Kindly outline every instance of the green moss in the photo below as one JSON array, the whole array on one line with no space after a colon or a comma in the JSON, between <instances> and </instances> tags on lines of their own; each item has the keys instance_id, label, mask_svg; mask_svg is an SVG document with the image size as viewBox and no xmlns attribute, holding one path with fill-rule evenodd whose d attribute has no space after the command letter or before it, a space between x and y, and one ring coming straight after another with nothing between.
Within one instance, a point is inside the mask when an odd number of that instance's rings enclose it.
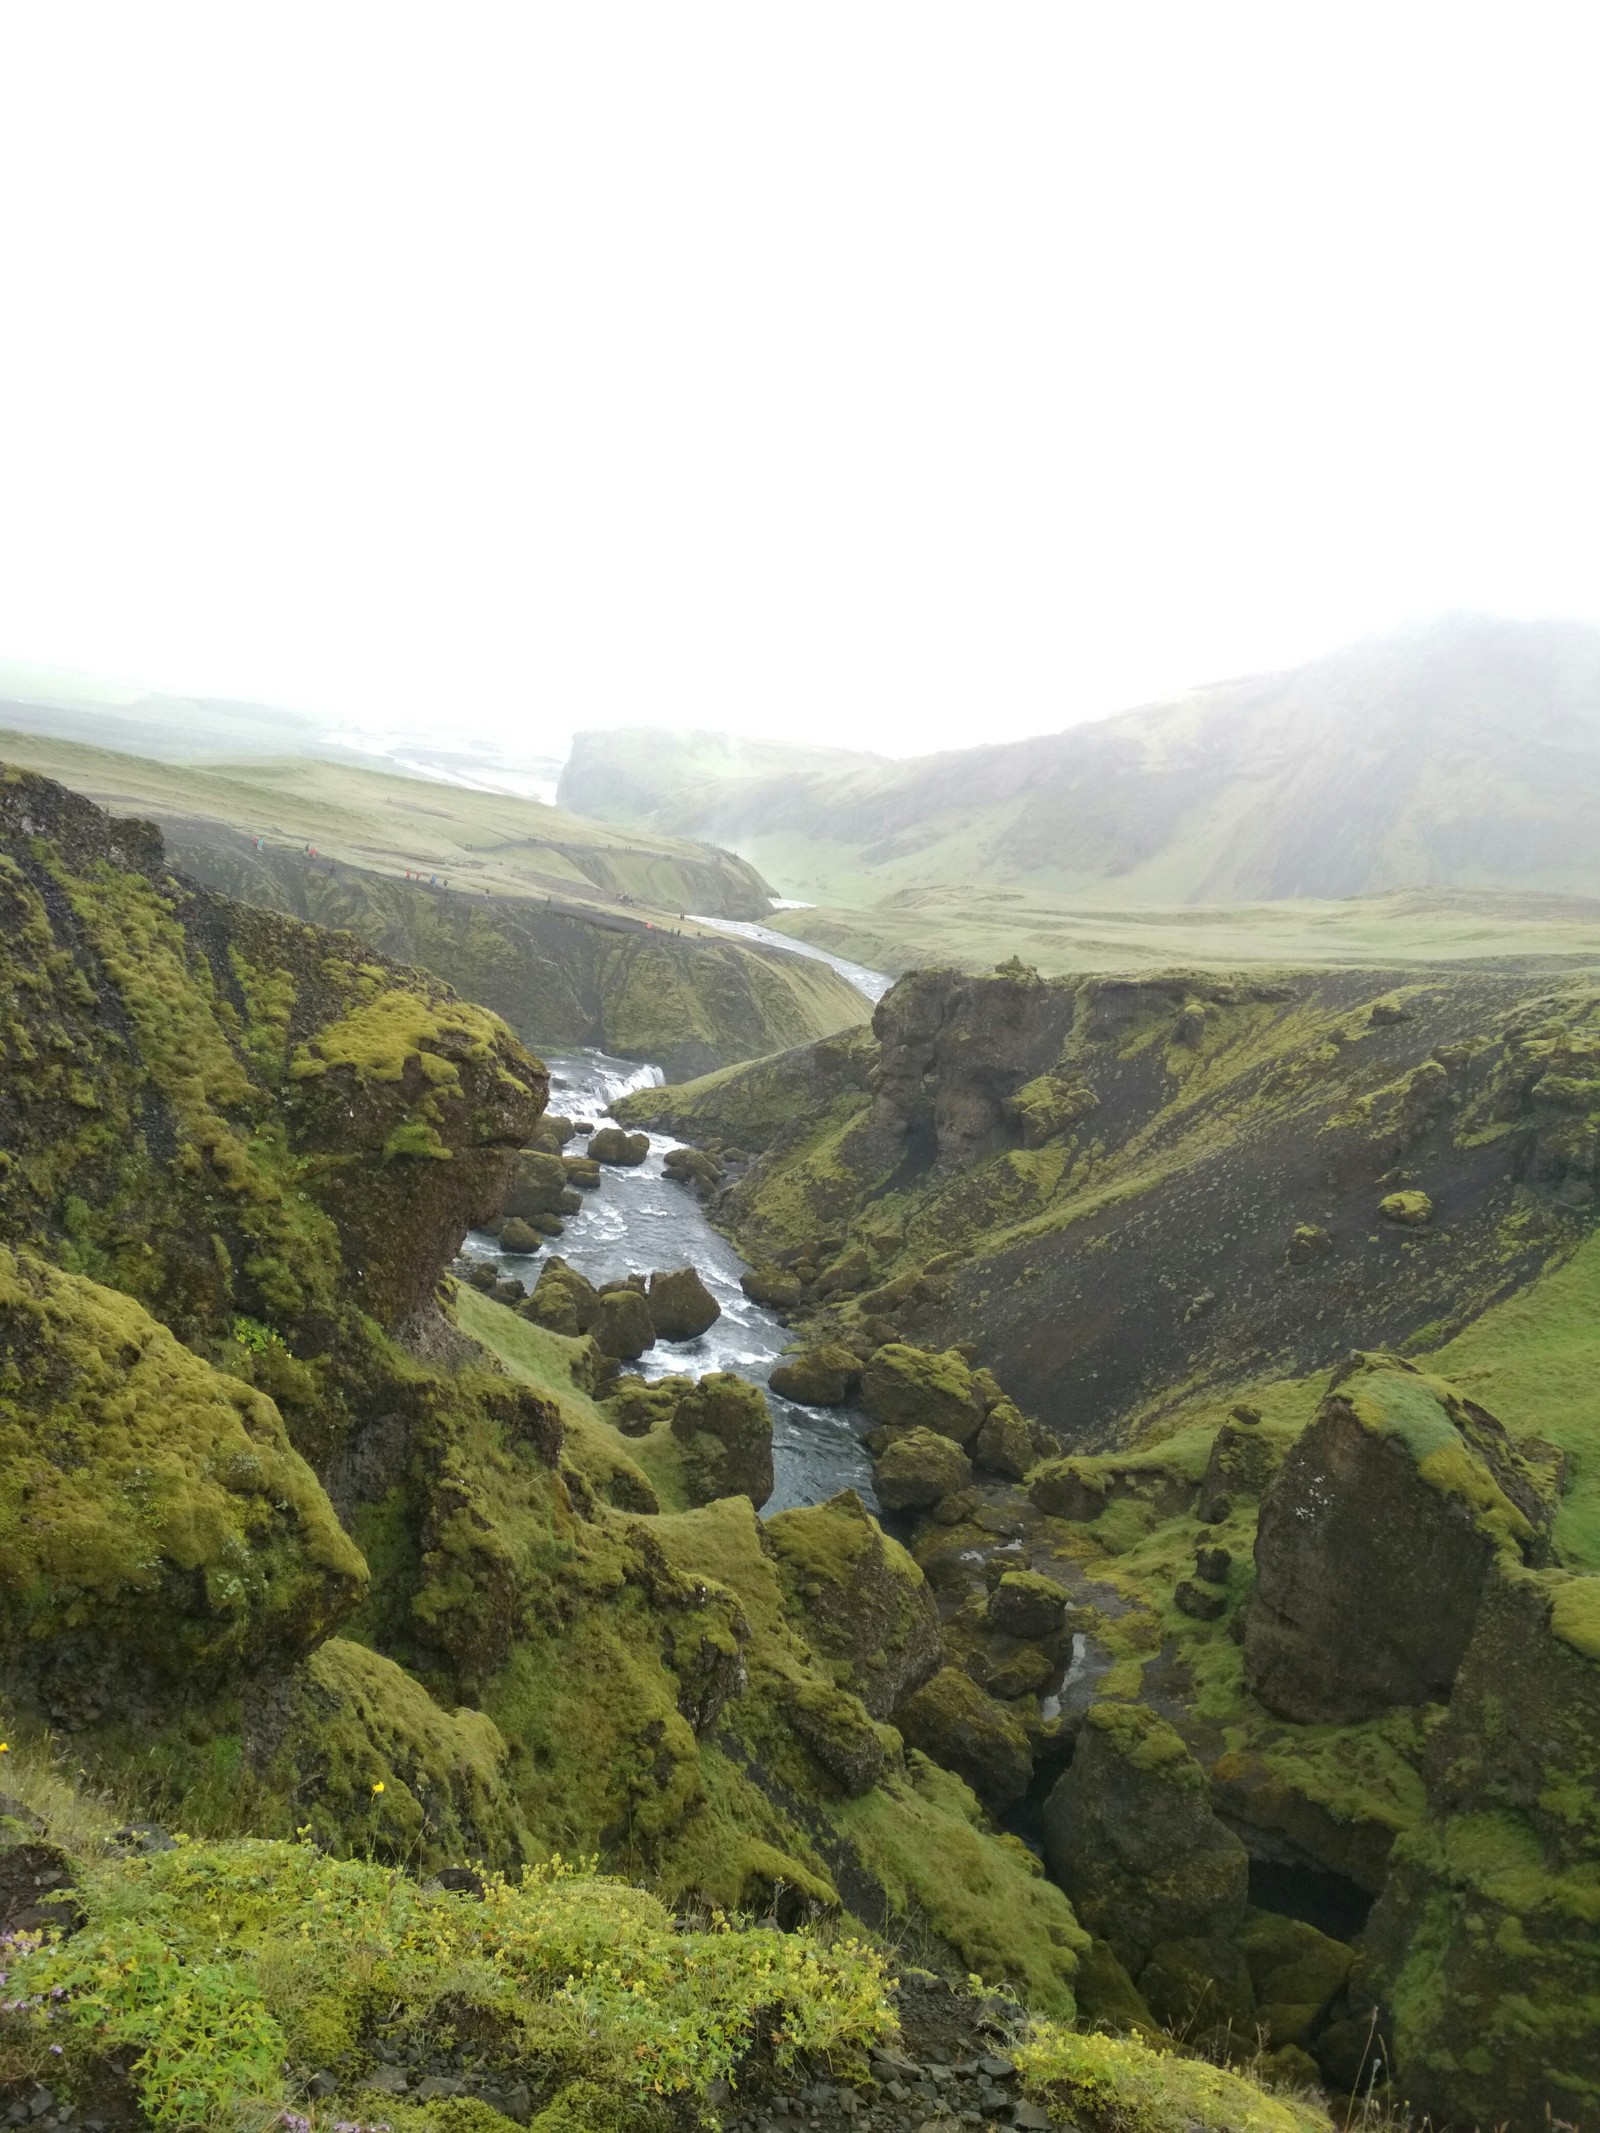
<instances>
[{"instance_id":1,"label":"green moss","mask_svg":"<svg viewBox=\"0 0 1600 2133\"><path fill-rule=\"evenodd\" d=\"M959 1777L916 1755L905 1772L836 1811L838 1823L882 1887L893 1918L922 1924L950 1946L967 1969L993 1983L1009 1983L1032 2008L1069 2019L1074 2010L1073 1983L1088 1941L1061 1890L1039 1877L1032 1856L984 1834L977 1801Z\"/></svg>"},{"instance_id":2,"label":"green moss","mask_svg":"<svg viewBox=\"0 0 1600 2133\"><path fill-rule=\"evenodd\" d=\"M1128 2038L1075 2034L1049 2024L1038 2024L1015 2055L1029 2094L1089 2133L1327 2133L1331 2122L1320 2106L1270 2094L1242 2075Z\"/></svg>"},{"instance_id":3,"label":"green moss","mask_svg":"<svg viewBox=\"0 0 1600 2133\"><path fill-rule=\"evenodd\" d=\"M680 1932L665 1909L642 1891L556 1865L510 1884L491 1880L482 1899L425 1890L412 1878L369 1863L333 1860L307 1846L243 1841L88 1867L79 1882L88 1920L79 1932L12 1965L13 1992L52 2009L31 2019L63 2048L58 2067L70 2082L108 2054L132 2061L135 2092L147 2122L166 2133L230 2123L240 2109L284 2109L312 2071L333 2065L345 2096L362 2091L374 2037L429 2051L464 2031L483 2039L505 2070L547 2093L581 2077L615 2100L617 2126L643 2128L659 2095L698 2100L747 2050L756 2016L779 2067L801 2054L857 2055L892 2028L881 1963L855 1942L745 1931ZM453 2113L466 2133L474 2114Z\"/></svg>"},{"instance_id":4,"label":"green moss","mask_svg":"<svg viewBox=\"0 0 1600 2133\"><path fill-rule=\"evenodd\" d=\"M1582 1578L1564 1578L1555 1584L1551 1598L1551 1625L1556 1636L1586 1658L1600 1662L1600 1577L1592 1576Z\"/></svg>"},{"instance_id":5,"label":"green moss","mask_svg":"<svg viewBox=\"0 0 1600 2133\"><path fill-rule=\"evenodd\" d=\"M33 1679L48 1698L71 1697L70 1671L84 1669L78 1693L89 1701L148 1688L151 1675L186 1685L307 1649L350 1612L365 1591L366 1569L308 1468L291 1449L271 1401L195 1358L130 1299L0 1247L0 1602L14 1678Z\"/></svg>"}]
</instances>

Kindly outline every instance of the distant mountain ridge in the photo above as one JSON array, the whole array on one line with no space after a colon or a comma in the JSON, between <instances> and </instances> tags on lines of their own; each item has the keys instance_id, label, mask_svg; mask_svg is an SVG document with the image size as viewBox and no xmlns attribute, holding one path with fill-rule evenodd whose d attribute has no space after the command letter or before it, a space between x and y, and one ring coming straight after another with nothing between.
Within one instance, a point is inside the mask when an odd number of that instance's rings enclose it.
<instances>
[{"instance_id":1,"label":"distant mountain ridge","mask_svg":"<svg viewBox=\"0 0 1600 2133\"><path fill-rule=\"evenodd\" d=\"M704 838L734 848L792 893L846 900L951 881L1027 881L1062 893L1175 903L1227 903L1358 896L1397 889L1499 887L1577 894L1600 893L1600 630L1581 623L1454 618L1394 636L1356 644L1291 670L1224 682L1046 737L902 761L634 730L579 734L559 788L560 804L595 818Z\"/></svg>"}]
</instances>

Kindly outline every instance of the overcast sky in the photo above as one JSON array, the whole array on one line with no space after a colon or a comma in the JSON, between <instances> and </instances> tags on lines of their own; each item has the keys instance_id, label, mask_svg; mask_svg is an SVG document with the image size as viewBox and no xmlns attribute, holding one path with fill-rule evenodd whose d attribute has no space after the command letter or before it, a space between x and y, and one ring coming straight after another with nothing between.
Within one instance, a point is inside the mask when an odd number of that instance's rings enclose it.
<instances>
[{"instance_id":1,"label":"overcast sky","mask_svg":"<svg viewBox=\"0 0 1600 2133\"><path fill-rule=\"evenodd\" d=\"M1038 731L1450 607L1600 616L1600 358L1596 298L1595 12L1589 6L970 0L454 5L0 0L0 653L363 718L490 732L537 751L581 724L688 723L910 751Z\"/></svg>"}]
</instances>

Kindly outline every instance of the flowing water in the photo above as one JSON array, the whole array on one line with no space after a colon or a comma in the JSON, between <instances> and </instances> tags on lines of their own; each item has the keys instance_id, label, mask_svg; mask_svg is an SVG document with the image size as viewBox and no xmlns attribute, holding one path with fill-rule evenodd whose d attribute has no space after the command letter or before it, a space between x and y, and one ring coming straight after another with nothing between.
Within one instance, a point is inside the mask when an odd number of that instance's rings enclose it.
<instances>
[{"instance_id":1,"label":"flowing water","mask_svg":"<svg viewBox=\"0 0 1600 2133\"><path fill-rule=\"evenodd\" d=\"M788 1341L788 1332L770 1312L748 1300L739 1285L747 1264L709 1221L692 1189L663 1175L663 1156L678 1143L666 1135L650 1134L650 1155L641 1167L602 1166L603 1185L583 1194L583 1206L549 1248L596 1283L628 1275L693 1265L719 1303L723 1314L707 1333L689 1344L658 1344L631 1367L650 1379L676 1372L697 1375L728 1369L764 1385ZM775 1487L766 1512L818 1502L850 1486L874 1509L869 1457L859 1438L867 1420L858 1410L806 1408L767 1391L773 1416ZM550 1112L598 1124L607 1118L610 1105L628 1091L661 1084L661 1069L589 1052L543 1055L551 1075ZM474 1231L462 1246L466 1255L494 1260L508 1274L533 1287L544 1255L530 1258L501 1252L493 1238Z\"/></svg>"},{"instance_id":2,"label":"flowing water","mask_svg":"<svg viewBox=\"0 0 1600 2133\"><path fill-rule=\"evenodd\" d=\"M756 923L686 914L694 923L771 948L795 954L827 964L875 1005L896 981L891 975L875 971L835 955L810 943Z\"/></svg>"}]
</instances>

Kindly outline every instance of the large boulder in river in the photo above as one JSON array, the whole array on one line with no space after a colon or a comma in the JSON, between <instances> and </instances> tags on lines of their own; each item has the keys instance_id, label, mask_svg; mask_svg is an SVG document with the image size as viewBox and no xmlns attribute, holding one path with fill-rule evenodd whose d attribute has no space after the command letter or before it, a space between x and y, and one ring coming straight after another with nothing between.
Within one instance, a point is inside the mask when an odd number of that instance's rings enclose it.
<instances>
[{"instance_id":1,"label":"large boulder in river","mask_svg":"<svg viewBox=\"0 0 1600 2133\"><path fill-rule=\"evenodd\" d=\"M504 1204L504 1213L529 1221L539 1215L558 1215L565 1210L568 1182L564 1163L557 1153L530 1148L518 1156Z\"/></svg>"},{"instance_id":2,"label":"large boulder in river","mask_svg":"<svg viewBox=\"0 0 1600 2133\"><path fill-rule=\"evenodd\" d=\"M965 1487L971 1479L971 1464L961 1447L949 1437L920 1427L895 1435L873 1466L874 1489L886 1511L922 1510Z\"/></svg>"},{"instance_id":3,"label":"large boulder in river","mask_svg":"<svg viewBox=\"0 0 1600 2133\"><path fill-rule=\"evenodd\" d=\"M601 1293L598 1310L592 1326L592 1336L601 1353L618 1361L634 1361L655 1343L656 1332L646 1296L632 1286L618 1286Z\"/></svg>"},{"instance_id":4,"label":"large boulder in river","mask_svg":"<svg viewBox=\"0 0 1600 2133\"><path fill-rule=\"evenodd\" d=\"M540 1232L521 1217L511 1216L502 1223L497 1241L502 1251L517 1256L533 1256L543 1248L544 1239Z\"/></svg>"},{"instance_id":5,"label":"large boulder in river","mask_svg":"<svg viewBox=\"0 0 1600 2133\"><path fill-rule=\"evenodd\" d=\"M630 1133L617 1126L606 1126L595 1131L588 1143L588 1158L594 1162L625 1166L638 1166L646 1160L649 1152L649 1137L643 1133Z\"/></svg>"},{"instance_id":6,"label":"large boulder in river","mask_svg":"<svg viewBox=\"0 0 1600 2133\"><path fill-rule=\"evenodd\" d=\"M1086 1929L1108 1944L1136 1979L1162 1944L1197 1942L1217 1950L1219 1969L1232 1968L1221 1952L1244 1919L1248 1889L1248 1853L1213 1813L1203 1772L1173 1727L1144 1705L1101 1700L1089 1707L1070 1765L1050 1793L1042 1815L1046 1858Z\"/></svg>"},{"instance_id":7,"label":"large boulder in river","mask_svg":"<svg viewBox=\"0 0 1600 2133\"><path fill-rule=\"evenodd\" d=\"M691 1503L704 1504L735 1494L747 1495L758 1511L770 1497L774 1483L771 1414L762 1389L730 1372L715 1372L702 1377L676 1407L671 1424L673 1434L684 1447L686 1479Z\"/></svg>"},{"instance_id":8,"label":"large boulder in river","mask_svg":"<svg viewBox=\"0 0 1600 2133\"><path fill-rule=\"evenodd\" d=\"M862 1377L862 1401L875 1422L893 1429L926 1428L965 1446L977 1435L984 1421L984 1406L966 1359L953 1349L938 1353L895 1342L878 1349L869 1360Z\"/></svg>"},{"instance_id":9,"label":"large boulder in river","mask_svg":"<svg viewBox=\"0 0 1600 2133\"><path fill-rule=\"evenodd\" d=\"M721 1317L721 1307L694 1267L686 1267L678 1270L653 1272L649 1279L648 1293L650 1313L658 1338L673 1343L691 1341L704 1333Z\"/></svg>"},{"instance_id":10,"label":"large boulder in river","mask_svg":"<svg viewBox=\"0 0 1600 2133\"><path fill-rule=\"evenodd\" d=\"M883 1533L854 1490L847 1490L820 1505L781 1511L766 1522L765 1534L773 1549L787 1606L815 1648L846 1671L847 1684L879 1721L938 1668L941 1654L938 1609L921 1570L903 1547Z\"/></svg>"},{"instance_id":11,"label":"large boulder in river","mask_svg":"<svg viewBox=\"0 0 1600 2133\"><path fill-rule=\"evenodd\" d=\"M1288 1455L1262 1500L1255 1547L1256 1579L1244 1620L1245 1677L1261 1702L1281 1717L1307 1723L1360 1721L1390 1708L1447 1698L1474 1622L1485 1577L1498 1552L1537 1561L1543 1556L1551 1512L1534 1474L1494 1417L1448 1384L1393 1356L1361 1356L1336 1376L1316 1418Z\"/></svg>"},{"instance_id":12,"label":"large boulder in river","mask_svg":"<svg viewBox=\"0 0 1600 2133\"><path fill-rule=\"evenodd\" d=\"M768 1379L774 1393L803 1405L827 1408L847 1402L859 1385L862 1366L857 1356L839 1343L826 1343L803 1351L777 1365Z\"/></svg>"},{"instance_id":13,"label":"large boulder in river","mask_svg":"<svg viewBox=\"0 0 1600 2133\"><path fill-rule=\"evenodd\" d=\"M1407 2097L1437 2123L1542 2129L1549 2109L1558 2124L1589 2123L1600 2094L1600 1846L1600 1576L1528 1571L1502 1555L1485 1580L1475 1624L1446 1713L1431 1738L1424 1763L1427 1815L1394 1844L1388 1881L1368 1924L1356 1980L1391 2012L1393 2052Z\"/></svg>"}]
</instances>

